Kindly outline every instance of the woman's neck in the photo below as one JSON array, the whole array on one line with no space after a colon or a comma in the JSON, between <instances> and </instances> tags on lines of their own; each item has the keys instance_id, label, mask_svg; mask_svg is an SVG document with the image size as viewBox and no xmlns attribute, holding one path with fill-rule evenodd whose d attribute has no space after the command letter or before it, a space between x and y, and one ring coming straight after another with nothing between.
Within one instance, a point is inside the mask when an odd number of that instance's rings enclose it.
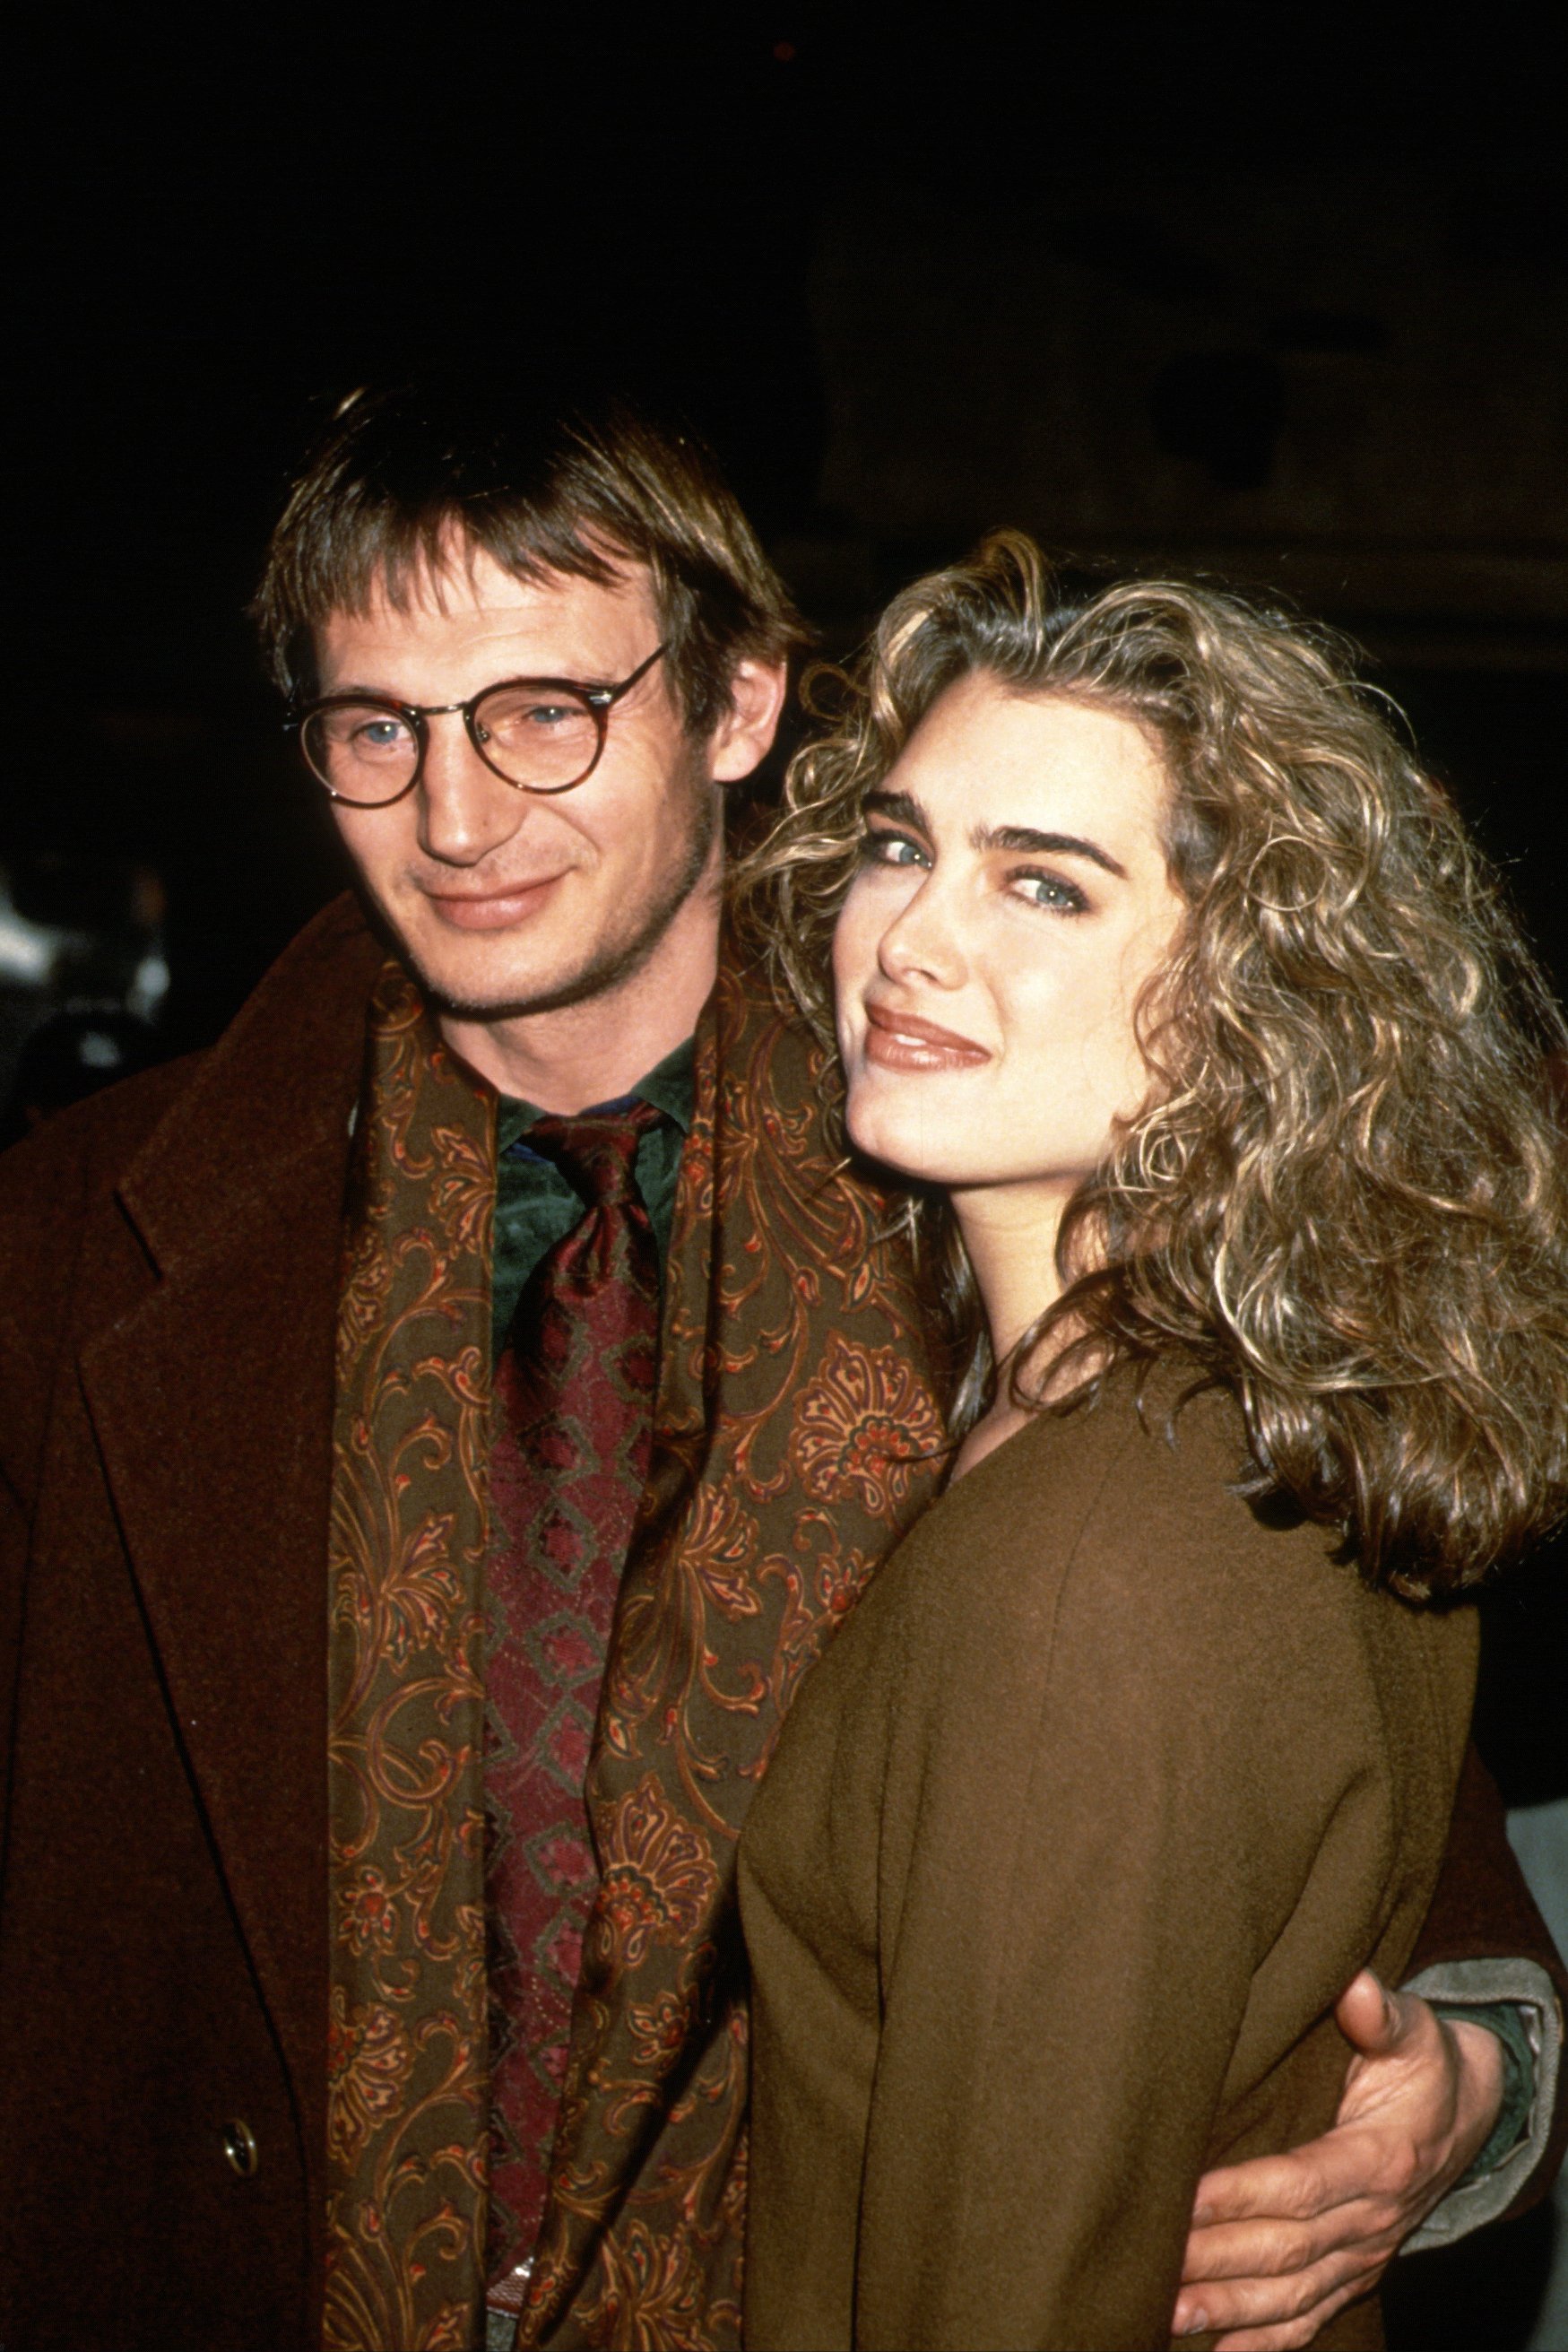
<instances>
[{"instance_id":1,"label":"woman's neck","mask_svg":"<svg viewBox=\"0 0 1568 2352\"><path fill-rule=\"evenodd\" d=\"M1009 1185L954 1191L953 1208L980 1296L998 1371L997 1396L991 1407L967 1436L956 1459L953 1476L961 1476L1028 1420L1028 1410L1012 1402L1010 1371L1019 1340L1060 1296L1062 1287L1055 1256L1060 1221L1071 1188Z\"/></svg>"},{"instance_id":2,"label":"woman's neck","mask_svg":"<svg viewBox=\"0 0 1568 2352\"><path fill-rule=\"evenodd\" d=\"M1025 1332L1061 1293L1056 1254L1061 1217L1075 1186L1043 1182L954 1189L952 1205L979 1293L997 1362L1009 1355Z\"/></svg>"}]
</instances>

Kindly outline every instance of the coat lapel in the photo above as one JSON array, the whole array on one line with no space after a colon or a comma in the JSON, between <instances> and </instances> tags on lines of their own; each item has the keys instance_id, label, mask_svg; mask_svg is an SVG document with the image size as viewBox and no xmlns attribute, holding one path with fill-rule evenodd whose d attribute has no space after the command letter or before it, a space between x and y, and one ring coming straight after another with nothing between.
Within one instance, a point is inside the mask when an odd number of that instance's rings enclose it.
<instances>
[{"instance_id":1,"label":"coat lapel","mask_svg":"<svg viewBox=\"0 0 1568 2352\"><path fill-rule=\"evenodd\" d=\"M327 1530L343 1187L362 1058L365 1002L382 955L346 901L312 924L264 983L127 1172L119 1194L159 1277L147 1297L84 1347L80 1367L89 1411L181 1738L253 1963L307 2116L323 2106L327 2001L326 1716Z\"/></svg>"}]
</instances>

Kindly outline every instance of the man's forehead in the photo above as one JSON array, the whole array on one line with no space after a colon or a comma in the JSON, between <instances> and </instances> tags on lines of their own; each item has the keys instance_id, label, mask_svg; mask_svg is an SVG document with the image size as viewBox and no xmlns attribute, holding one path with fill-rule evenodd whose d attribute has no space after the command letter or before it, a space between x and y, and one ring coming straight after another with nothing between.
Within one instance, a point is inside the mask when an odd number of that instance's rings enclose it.
<instances>
[{"instance_id":1,"label":"man's forehead","mask_svg":"<svg viewBox=\"0 0 1568 2352\"><path fill-rule=\"evenodd\" d=\"M646 566L606 548L603 558L613 566L609 579L596 580L542 568L530 576L507 570L485 550L465 546L450 548L436 564L425 559L372 575L362 602L329 614L317 635L320 659L335 672L372 656L454 656L494 644L527 653L528 662L575 675L572 663L587 663L591 673L599 653L617 661L658 623L653 581Z\"/></svg>"}]
</instances>

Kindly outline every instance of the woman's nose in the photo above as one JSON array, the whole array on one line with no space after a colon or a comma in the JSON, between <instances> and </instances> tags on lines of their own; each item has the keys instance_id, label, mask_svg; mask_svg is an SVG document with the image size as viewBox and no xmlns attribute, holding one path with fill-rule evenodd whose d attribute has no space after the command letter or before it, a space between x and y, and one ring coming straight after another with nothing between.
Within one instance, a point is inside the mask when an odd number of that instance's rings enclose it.
<instances>
[{"instance_id":1,"label":"woman's nose","mask_svg":"<svg viewBox=\"0 0 1568 2352\"><path fill-rule=\"evenodd\" d=\"M421 846L435 860L458 866L475 866L510 839L523 821L529 796L506 782L482 761L469 739L460 712L437 713L425 720L426 739L419 788Z\"/></svg>"},{"instance_id":2,"label":"woman's nose","mask_svg":"<svg viewBox=\"0 0 1568 2352\"><path fill-rule=\"evenodd\" d=\"M948 988L961 985L967 976L967 965L950 890L944 888L936 875L927 875L884 933L879 946L879 961L885 975L895 980L920 978L936 986Z\"/></svg>"}]
</instances>

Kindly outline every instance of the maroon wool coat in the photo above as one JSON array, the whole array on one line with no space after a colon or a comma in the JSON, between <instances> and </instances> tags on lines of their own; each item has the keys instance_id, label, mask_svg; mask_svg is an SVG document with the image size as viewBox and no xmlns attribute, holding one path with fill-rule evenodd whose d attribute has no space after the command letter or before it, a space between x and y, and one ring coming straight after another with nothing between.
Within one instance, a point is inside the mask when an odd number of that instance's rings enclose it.
<instances>
[{"instance_id":1,"label":"maroon wool coat","mask_svg":"<svg viewBox=\"0 0 1568 2352\"><path fill-rule=\"evenodd\" d=\"M64 1114L0 1163L0 1755L10 1759L0 1895L0 2339L11 2352L112 2344L119 2352L281 2352L317 2342L320 2295L328 2006L325 1626L334 1335L350 1120L361 1082L365 1007L382 952L345 899L303 933L212 1052L140 1077ZM1466 1776L1443 1882L1412 1967L1458 1957L1519 1954L1561 1968L1506 1846L1495 1798L1479 1771Z\"/></svg>"}]
</instances>

